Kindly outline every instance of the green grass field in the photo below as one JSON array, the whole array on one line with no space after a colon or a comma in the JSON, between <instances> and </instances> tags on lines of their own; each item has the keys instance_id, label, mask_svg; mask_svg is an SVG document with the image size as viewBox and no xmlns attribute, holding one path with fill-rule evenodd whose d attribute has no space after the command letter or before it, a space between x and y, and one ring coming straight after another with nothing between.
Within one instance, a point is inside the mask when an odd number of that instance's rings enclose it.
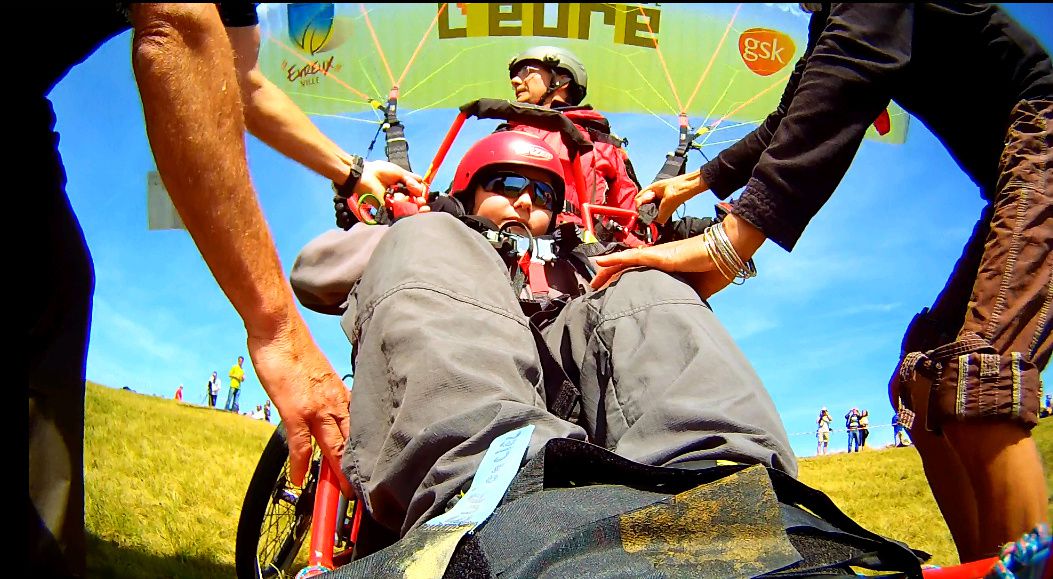
<instances>
[{"instance_id":1,"label":"green grass field","mask_svg":"<svg viewBox=\"0 0 1053 579\"><path fill-rule=\"evenodd\" d=\"M245 417L88 383L87 389L85 447L86 523L89 534L89 576L129 578L156 577L191 578L234 577L234 540L243 497L259 456L275 426ZM954 547L923 476L919 457L912 447L801 459L800 480L827 493L844 512L870 530L934 554L932 563L944 565L957 563ZM1048 481L1053 459L1053 420L1046 420L1034 432L1045 462Z\"/></svg>"}]
</instances>

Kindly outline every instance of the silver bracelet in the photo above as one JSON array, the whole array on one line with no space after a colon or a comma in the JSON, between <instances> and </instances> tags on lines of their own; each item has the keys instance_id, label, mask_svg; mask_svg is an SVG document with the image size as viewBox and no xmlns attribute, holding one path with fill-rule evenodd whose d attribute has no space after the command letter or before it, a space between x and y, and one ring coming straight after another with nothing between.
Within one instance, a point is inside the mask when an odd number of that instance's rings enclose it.
<instances>
[{"instance_id":1,"label":"silver bracelet","mask_svg":"<svg viewBox=\"0 0 1053 579\"><path fill-rule=\"evenodd\" d=\"M732 283L740 286L747 279L757 276L757 271L754 263L751 258L744 263L727 236L723 226L723 222L719 222L705 229L702 235L704 247L709 254L718 272Z\"/></svg>"}]
</instances>

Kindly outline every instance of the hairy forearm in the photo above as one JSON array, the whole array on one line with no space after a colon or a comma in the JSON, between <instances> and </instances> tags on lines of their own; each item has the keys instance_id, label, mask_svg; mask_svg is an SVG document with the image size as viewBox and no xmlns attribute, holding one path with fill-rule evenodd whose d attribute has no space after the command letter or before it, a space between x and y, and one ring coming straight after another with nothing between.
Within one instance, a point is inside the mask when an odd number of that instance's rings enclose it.
<instances>
[{"instance_id":1,"label":"hairy forearm","mask_svg":"<svg viewBox=\"0 0 1053 579\"><path fill-rule=\"evenodd\" d=\"M244 126L231 49L214 5L133 4L133 66L142 99L147 132L158 170L177 210L221 288L243 319L250 336L274 336L288 319L299 320L270 234L250 180L245 153Z\"/></svg>"},{"instance_id":2,"label":"hairy forearm","mask_svg":"<svg viewBox=\"0 0 1053 579\"><path fill-rule=\"evenodd\" d=\"M256 70L243 80L246 127L252 134L276 150L334 182L341 183L348 177L352 157L321 132L298 106L283 92Z\"/></svg>"}]
</instances>

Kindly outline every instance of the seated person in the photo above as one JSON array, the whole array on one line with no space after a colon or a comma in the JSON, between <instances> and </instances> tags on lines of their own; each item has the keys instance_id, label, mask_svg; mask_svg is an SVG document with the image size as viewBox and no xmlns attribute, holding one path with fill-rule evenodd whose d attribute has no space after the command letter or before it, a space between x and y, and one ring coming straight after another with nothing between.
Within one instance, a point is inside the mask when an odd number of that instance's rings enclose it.
<instances>
[{"instance_id":1,"label":"seated person","mask_svg":"<svg viewBox=\"0 0 1053 579\"><path fill-rule=\"evenodd\" d=\"M622 140L612 135L609 123L603 115L588 105L581 104L587 93L587 71L581 60L567 49L553 46L534 46L518 54L509 63L509 77L517 101L558 110L568 117L593 144L594 148L582 155L581 164L585 172L586 192L575 192L573 182L567 183L569 204L576 209L583 203L603 204L626 209L635 209L635 197L639 191L635 173L624 149ZM537 134L558 153L566 170L570 162L569 153L559 134L522 123L514 122L508 125L513 129ZM575 222L580 221L572 213L564 217Z\"/></svg>"},{"instance_id":2,"label":"seated person","mask_svg":"<svg viewBox=\"0 0 1053 579\"><path fill-rule=\"evenodd\" d=\"M497 436L529 424L535 426L525 460L534 456L550 438L563 437L588 441L635 461L649 465L682 466L717 460L766 465L796 475L796 461L779 416L761 381L707 304L678 277L656 270L630 270L604 289L568 299L557 316L540 329L538 342L510 284L509 270L487 239L448 213L432 211L399 220L390 227L357 225L349 231L331 231L311 242L298 258L292 272L293 287L304 306L342 315L342 325L352 345L356 374L350 411L351 421L343 468L376 523L398 537L443 512L470 483L485 451ZM472 146L458 167L451 195L473 213L500 225L517 224L537 235L549 230L564 193L564 173L556 153L535 135L513 131L490 134ZM566 419L554 413L546 386L543 350L553 354L582 396L575 413Z\"/></svg>"}]
</instances>

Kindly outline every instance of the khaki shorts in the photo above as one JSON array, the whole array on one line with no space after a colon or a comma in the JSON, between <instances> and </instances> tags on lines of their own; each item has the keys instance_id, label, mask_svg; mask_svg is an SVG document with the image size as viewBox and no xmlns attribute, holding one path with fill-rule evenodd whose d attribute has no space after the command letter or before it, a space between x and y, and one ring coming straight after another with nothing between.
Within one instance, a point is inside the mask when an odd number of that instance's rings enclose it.
<instances>
[{"instance_id":1,"label":"khaki shorts","mask_svg":"<svg viewBox=\"0 0 1053 579\"><path fill-rule=\"evenodd\" d=\"M913 427L915 407L906 388L901 393L899 383L914 380L932 381L924 424L937 433L945 420L999 417L1018 421L1029 429L1037 424L1041 390L1040 373L1049 360L1053 338L1050 333L1051 301L1053 297L1053 261L1049 249L1053 243L1053 127L1053 100L1020 101L1014 108L999 167L1000 173L994 197L987 206L949 280L933 307L915 317L904 338L902 365L889 386L893 401L908 428ZM926 389L911 388L917 397Z\"/></svg>"}]
</instances>

